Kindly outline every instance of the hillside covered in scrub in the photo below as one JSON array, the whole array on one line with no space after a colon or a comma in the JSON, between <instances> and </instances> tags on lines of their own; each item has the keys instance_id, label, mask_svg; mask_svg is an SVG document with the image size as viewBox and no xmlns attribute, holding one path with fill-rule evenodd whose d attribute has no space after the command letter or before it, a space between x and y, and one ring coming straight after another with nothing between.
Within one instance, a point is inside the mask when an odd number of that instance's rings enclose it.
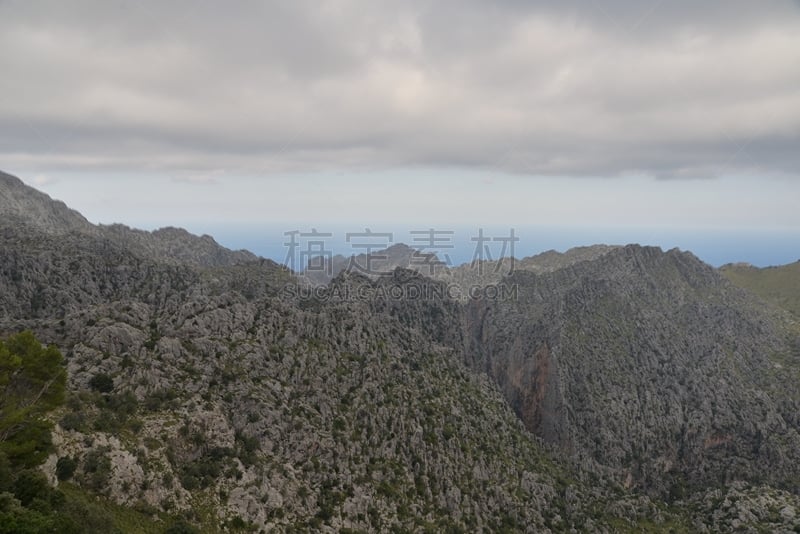
<instances>
[{"instance_id":1,"label":"hillside covered in scrub","mask_svg":"<svg viewBox=\"0 0 800 534\"><path fill-rule=\"evenodd\" d=\"M429 277L399 260L389 275L374 280L343 269L314 294L292 289L306 282L278 264L175 229L145 232L118 226L98 226L8 175L0 175L0 383L5 399L0 416L0 532L239 532L639 532L800 531L800 403L796 388L800 358L800 330L785 311L741 288L688 252L639 246L593 247L527 258L506 278L479 278L460 267ZM506 284L516 290L509 299L450 299L445 291L418 291L453 283ZM17 367L36 364L50 370L35 381L21 382ZM432 298L346 298L350 295L425 294ZM31 406L23 398L36 390L46 392Z\"/></svg>"}]
</instances>

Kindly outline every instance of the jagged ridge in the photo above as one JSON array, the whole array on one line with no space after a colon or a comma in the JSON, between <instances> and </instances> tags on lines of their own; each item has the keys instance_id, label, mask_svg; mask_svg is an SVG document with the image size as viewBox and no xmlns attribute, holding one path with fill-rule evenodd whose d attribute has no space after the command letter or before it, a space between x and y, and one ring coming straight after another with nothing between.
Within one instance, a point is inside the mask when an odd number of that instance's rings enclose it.
<instances>
[{"instance_id":1,"label":"jagged ridge","mask_svg":"<svg viewBox=\"0 0 800 534\"><path fill-rule=\"evenodd\" d=\"M121 224L105 225L93 225L77 212L68 208L63 202L54 200L48 196L24 184L19 178L0 172L0 225L17 227L24 226L49 235L60 236L76 233L83 236L100 237L141 257L162 262L208 267L234 265L257 260L255 255L247 251L232 251L220 245L210 236L198 237L182 229L168 227L151 232L133 229Z\"/></svg>"},{"instance_id":2,"label":"jagged ridge","mask_svg":"<svg viewBox=\"0 0 800 534\"><path fill-rule=\"evenodd\" d=\"M324 292L304 296L287 271L267 260L232 266L182 255L167 261L164 245L151 242L153 234L124 230L59 233L29 224L1 224L0 235L0 333L29 328L67 353L73 397L55 436L61 455L107 457L114 475L104 481L80 467L77 482L129 505L191 511L207 525L235 516L273 529L428 529L564 531L575 528L604 531L655 524L687 531L754 526L779 530L797 527L797 408L791 376L800 358L794 334L772 310L734 287L691 254L645 247L594 247L562 255L547 254L501 281L518 286L517 299L458 302L447 298L351 299L359 290L446 284L403 269L375 280L344 272ZM112 376L115 389L107 396L90 392L90 379L100 374ZM202 240L174 229L162 233L166 243ZM739 503L709 515L723 496L734 496ZM558 448L549 452L513 415L512 407L526 427ZM613 479L655 496L623 492ZM789 493L753 485L762 482L783 486ZM678 499L670 509L659 498ZM40 198L43 208L62 209Z\"/></svg>"}]
</instances>

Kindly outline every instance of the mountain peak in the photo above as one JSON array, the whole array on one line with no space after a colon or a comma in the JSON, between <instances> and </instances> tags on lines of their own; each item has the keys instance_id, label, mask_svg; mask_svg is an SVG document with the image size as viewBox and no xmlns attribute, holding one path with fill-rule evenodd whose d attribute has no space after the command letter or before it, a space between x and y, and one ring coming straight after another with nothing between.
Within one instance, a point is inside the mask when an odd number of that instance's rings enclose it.
<instances>
[{"instance_id":1,"label":"mountain peak","mask_svg":"<svg viewBox=\"0 0 800 534\"><path fill-rule=\"evenodd\" d=\"M2 222L13 225L24 225L51 234L62 234L72 232L92 232L93 226L80 213L67 207L65 203L53 199L49 196L29 186L17 177L0 171L0 214L2 214Z\"/></svg>"},{"instance_id":2,"label":"mountain peak","mask_svg":"<svg viewBox=\"0 0 800 534\"><path fill-rule=\"evenodd\" d=\"M76 211L68 207L64 202L56 200L26 184L17 177L0 171L0 225L25 228L50 235L61 235L76 232L119 243L138 256L161 262L185 264L203 267L214 267L237 264L257 260L257 256L247 251L232 251L220 245L210 236L199 237L181 228L167 227L151 232L134 229L122 224L94 225Z\"/></svg>"},{"instance_id":3,"label":"mountain peak","mask_svg":"<svg viewBox=\"0 0 800 534\"><path fill-rule=\"evenodd\" d=\"M622 247L615 245L596 244L596 245L574 247L562 252L554 250L549 250L533 256L523 258L517 261L517 268L532 271L538 273L554 271L583 261L587 261L596 259Z\"/></svg>"},{"instance_id":4,"label":"mountain peak","mask_svg":"<svg viewBox=\"0 0 800 534\"><path fill-rule=\"evenodd\" d=\"M408 269L417 271L424 275L432 276L448 269L434 253L422 252L415 248L403 243L396 243L386 248L356 255L346 256L338 254L330 258L318 257L310 258L303 274L305 279L315 284L326 284L342 272L358 272L372 278L388 275L398 268Z\"/></svg>"}]
</instances>

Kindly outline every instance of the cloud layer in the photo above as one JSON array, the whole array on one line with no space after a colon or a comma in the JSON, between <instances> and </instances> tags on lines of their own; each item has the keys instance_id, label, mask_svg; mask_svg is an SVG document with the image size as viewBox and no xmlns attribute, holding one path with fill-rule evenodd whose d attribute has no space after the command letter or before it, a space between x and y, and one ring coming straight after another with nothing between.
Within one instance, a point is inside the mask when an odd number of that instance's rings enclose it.
<instances>
[{"instance_id":1,"label":"cloud layer","mask_svg":"<svg viewBox=\"0 0 800 534\"><path fill-rule=\"evenodd\" d=\"M10 169L146 169L187 173L186 181L213 183L215 173L395 168L409 166L493 169L525 174L603 176L630 174L691 178L731 174L800 174L800 2L785 0L746 1L544 2L413 1L381 2L331 1L253 2L138 2L131 0L61 2L0 0L0 157Z\"/></svg>"}]
</instances>

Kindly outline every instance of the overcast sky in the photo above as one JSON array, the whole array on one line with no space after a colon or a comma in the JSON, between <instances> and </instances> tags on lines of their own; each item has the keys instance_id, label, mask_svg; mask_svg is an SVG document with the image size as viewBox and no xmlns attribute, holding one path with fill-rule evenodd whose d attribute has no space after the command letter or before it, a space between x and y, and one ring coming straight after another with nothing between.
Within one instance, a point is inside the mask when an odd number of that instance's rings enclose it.
<instances>
[{"instance_id":1,"label":"overcast sky","mask_svg":"<svg viewBox=\"0 0 800 534\"><path fill-rule=\"evenodd\" d=\"M420 206L430 221L470 223L477 219L517 224L610 225L800 229L800 3L796 0L656 1L378 1L186 2L0 0L0 167L81 210L90 220L151 226L206 221L237 222L327 220L363 222L408 220Z\"/></svg>"}]
</instances>

